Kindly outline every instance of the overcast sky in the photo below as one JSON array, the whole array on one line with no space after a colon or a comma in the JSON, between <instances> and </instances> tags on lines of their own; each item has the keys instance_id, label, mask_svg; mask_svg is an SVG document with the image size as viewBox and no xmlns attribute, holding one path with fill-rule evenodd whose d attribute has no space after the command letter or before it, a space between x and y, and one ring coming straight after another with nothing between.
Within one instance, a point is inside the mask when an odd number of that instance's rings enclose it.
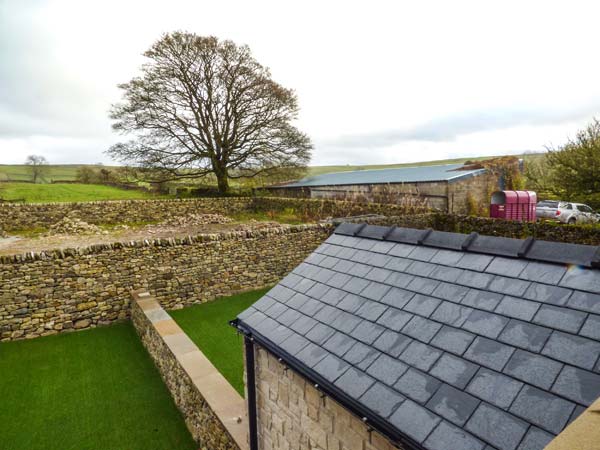
<instances>
[{"instance_id":1,"label":"overcast sky","mask_svg":"<svg viewBox=\"0 0 600 450\"><path fill-rule=\"evenodd\" d=\"M130 80L144 60L141 54L165 31L182 30L225 38L249 45L258 61L270 68L276 81L297 91L302 109L297 126L311 136L315 145L313 164L363 164L408 162L467 156L518 153L561 144L595 115L600 118L600 61L598 57L600 2L566 1L373 1L290 1L116 0L0 0L0 163L21 163L29 153L44 155L51 163L111 163L103 152L120 138L111 132L107 111L120 97L116 84Z\"/></svg>"}]
</instances>

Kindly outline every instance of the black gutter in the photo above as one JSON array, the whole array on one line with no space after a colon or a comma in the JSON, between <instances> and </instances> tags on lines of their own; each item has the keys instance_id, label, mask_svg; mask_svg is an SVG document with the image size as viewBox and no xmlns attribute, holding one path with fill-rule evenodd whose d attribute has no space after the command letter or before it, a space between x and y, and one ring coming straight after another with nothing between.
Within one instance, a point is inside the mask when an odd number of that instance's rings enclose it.
<instances>
[{"instance_id":1,"label":"black gutter","mask_svg":"<svg viewBox=\"0 0 600 450\"><path fill-rule=\"evenodd\" d=\"M258 450L257 416L256 405L256 394L254 344L252 338L248 336L244 336L245 346L246 375L247 379L247 397L248 407L249 429L249 440L250 450Z\"/></svg>"},{"instance_id":2,"label":"black gutter","mask_svg":"<svg viewBox=\"0 0 600 450\"><path fill-rule=\"evenodd\" d=\"M427 450L422 445L400 432L386 420L380 417L326 379L252 329L243 324L239 319L235 319L229 324L245 335L246 342L250 341L259 344L277 358L285 365L306 378L317 390L330 397L363 421L368 428L376 431L383 435L395 445L407 450ZM252 419L256 428L256 398L254 398L251 405L250 394L250 376L247 372L248 394L248 407L254 410L248 411L250 424L251 442L252 446ZM253 379L252 388L255 396L255 379ZM254 378L254 366L252 366L252 378ZM248 372L248 359L246 363Z\"/></svg>"}]
</instances>

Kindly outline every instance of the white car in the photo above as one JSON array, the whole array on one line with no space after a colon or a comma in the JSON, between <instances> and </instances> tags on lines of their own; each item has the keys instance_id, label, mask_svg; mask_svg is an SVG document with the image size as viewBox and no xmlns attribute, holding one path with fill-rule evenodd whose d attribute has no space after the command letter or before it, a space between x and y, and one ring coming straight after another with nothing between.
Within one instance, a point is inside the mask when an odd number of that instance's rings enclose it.
<instances>
[{"instance_id":1,"label":"white car","mask_svg":"<svg viewBox=\"0 0 600 450\"><path fill-rule=\"evenodd\" d=\"M538 219L556 220L560 222L569 224L584 223L597 223L600 219L600 217L592 208L585 204L559 201L549 200L545 200L537 203L536 208L536 215Z\"/></svg>"}]
</instances>

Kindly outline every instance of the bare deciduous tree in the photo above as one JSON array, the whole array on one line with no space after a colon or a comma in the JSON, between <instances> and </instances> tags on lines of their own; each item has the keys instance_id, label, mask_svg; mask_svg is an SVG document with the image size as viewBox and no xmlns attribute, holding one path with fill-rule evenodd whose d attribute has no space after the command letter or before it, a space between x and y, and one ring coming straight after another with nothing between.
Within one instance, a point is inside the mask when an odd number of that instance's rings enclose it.
<instances>
[{"instance_id":1,"label":"bare deciduous tree","mask_svg":"<svg viewBox=\"0 0 600 450\"><path fill-rule=\"evenodd\" d=\"M255 176L284 168L305 167L309 160L312 146L309 138L292 125L298 114L298 105L295 93L272 80L269 70L255 60L247 46L238 46L230 41L220 41L214 37L201 37L191 33L175 32L163 35L144 55L150 60L141 69L142 75L120 86L124 93L124 102L112 106L111 118L117 121L112 125L117 132L134 135L135 139L114 145L107 151L110 156L148 170L164 179L193 178L213 173L217 180L219 191L225 194L229 188L229 179Z\"/></svg>"},{"instance_id":2,"label":"bare deciduous tree","mask_svg":"<svg viewBox=\"0 0 600 450\"><path fill-rule=\"evenodd\" d=\"M48 162L45 157L38 155L30 155L26 157L25 165L29 166L29 170L32 176L32 180L35 184L47 171L48 167Z\"/></svg>"}]
</instances>

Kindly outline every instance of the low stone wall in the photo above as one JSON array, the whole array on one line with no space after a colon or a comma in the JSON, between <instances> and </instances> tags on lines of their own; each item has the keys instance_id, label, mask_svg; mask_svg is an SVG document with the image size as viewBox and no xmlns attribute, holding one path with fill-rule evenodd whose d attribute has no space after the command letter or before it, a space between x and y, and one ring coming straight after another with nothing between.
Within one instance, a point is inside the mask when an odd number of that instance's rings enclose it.
<instances>
[{"instance_id":1,"label":"low stone wall","mask_svg":"<svg viewBox=\"0 0 600 450\"><path fill-rule=\"evenodd\" d=\"M181 239L162 239L95 245L89 247L0 257L0 340L5 341L57 333L65 330L93 327L127 319L130 314L130 290L143 288L149 290L165 308L170 309L207 301L216 297L274 284L296 266L330 234L332 227L325 225L299 225L259 230L194 236Z\"/></svg>"},{"instance_id":2,"label":"low stone wall","mask_svg":"<svg viewBox=\"0 0 600 450\"><path fill-rule=\"evenodd\" d=\"M172 217L203 213L219 213L225 215L232 215L245 212L276 212L286 210L292 210L306 221L310 221L329 217L339 217L373 213L399 214L406 210L402 206L367 203L359 203L343 201L288 198L249 197L239 198L209 198L170 200L141 200L64 203L24 204L0 203L0 228L6 231L36 228L47 228L68 215L92 224L104 224L158 222Z\"/></svg>"},{"instance_id":3,"label":"low stone wall","mask_svg":"<svg viewBox=\"0 0 600 450\"><path fill-rule=\"evenodd\" d=\"M195 441L202 449L221 450L248 450L247 432L248 424L245 401L233 388L175 322L149 293L141 291L133 294L133 300L131 317L135 328L144 346L152 358L184 419L187 426Z\"/></svg>"},{"instance_id":4,"label":"low stone wall","mask_svg":"<svg viewBox=\"0 0 600 450\"><path fill-rule=\"evenodd\" d=\"M309 382L300 375L283 365L270 353L255 344L255 366L259 444L260 449L280 450L297 449L393 450L399 449L376 431L371 431L365 423L329 397L322 397L320 392Z\"/></svg>"}]
</instances>

